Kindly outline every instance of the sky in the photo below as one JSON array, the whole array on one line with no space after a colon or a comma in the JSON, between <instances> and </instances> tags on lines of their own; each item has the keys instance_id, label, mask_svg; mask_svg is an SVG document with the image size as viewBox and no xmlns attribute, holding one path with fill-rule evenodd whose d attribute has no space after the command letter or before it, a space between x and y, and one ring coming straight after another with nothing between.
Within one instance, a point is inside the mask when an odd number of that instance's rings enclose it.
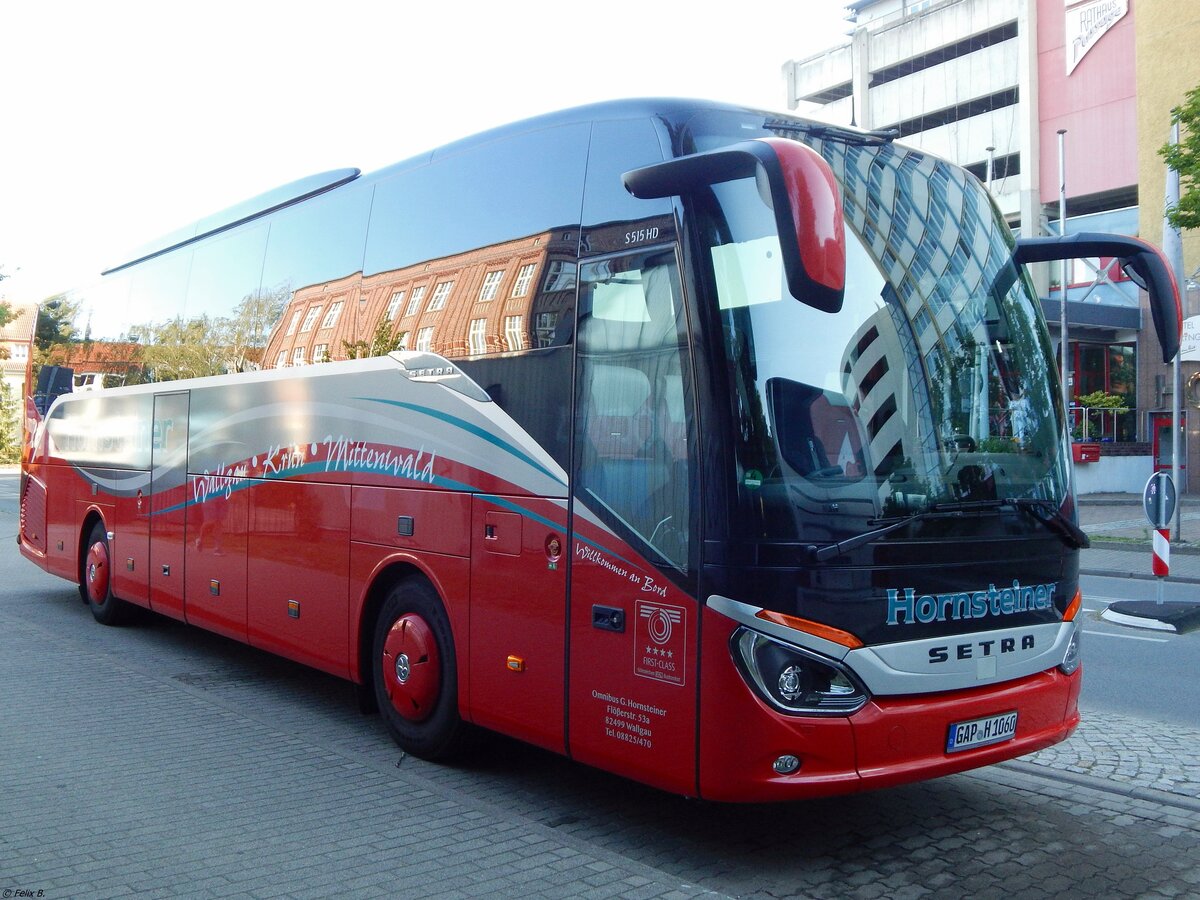
<instances>
[{"instance_id":1,"label":"sky","mask_svg":"<svg viewBox=\"0 0 1200 900\"><path fill-rule=\"evenodd\" d=\"M693 97L787 110L782 65L844 42L848 28L842 0L749 0L721 3L612 0L583 4L529 0L505 4L438 2L416 12L408 2L219 0L198 4L163 2L10 0L0 12L0 268L0 298L31 303L87 282L130 250L196 219L308 174L346 166L371 171L469 134L522 118L599 100L645 96Z\"/></svg>"}]
</instances>

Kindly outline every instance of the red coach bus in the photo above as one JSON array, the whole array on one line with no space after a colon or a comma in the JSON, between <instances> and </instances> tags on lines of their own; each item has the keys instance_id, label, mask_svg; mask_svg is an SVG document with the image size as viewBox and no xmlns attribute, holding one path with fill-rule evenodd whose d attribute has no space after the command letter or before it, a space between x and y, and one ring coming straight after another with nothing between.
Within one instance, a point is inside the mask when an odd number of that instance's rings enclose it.
<instances>
[{"instance_id":1,"label":"red coach bus","mask_svg":"<svg viewBox=\"0 0 1200 900\"><path fill-rule=\"evenodd\" d=\"M572 110L479 135L366 177L351 169L313 177L203 221L144 250L72 299L113 356L124 347L144 383L59 397L36 429L23 472L20 551L47 571L77 582L97 621L116 625L141 606L352 680L405 750L432 760L460 753L472 727L489 728L675 793L728 801L786 800L886 786L990 764L1063 741L1079 722L1079 552L1087 539L1076 526L1068 439L1048 333L1023 263L1067 256L1116 256L1148 291L1165 352L1173 356L1181 326L1174 285L1155 251L1137 241L1093 235L1016 242L980 184L964 170L875 134L701 101L625 101Z\"/></svg>"}]
</instances>

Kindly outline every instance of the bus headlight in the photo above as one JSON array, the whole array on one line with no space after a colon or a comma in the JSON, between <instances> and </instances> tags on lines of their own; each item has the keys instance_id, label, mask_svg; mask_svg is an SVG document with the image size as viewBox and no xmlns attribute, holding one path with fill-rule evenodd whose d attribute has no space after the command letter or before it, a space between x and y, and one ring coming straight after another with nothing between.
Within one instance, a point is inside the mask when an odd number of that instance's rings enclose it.
<instances>
[{"instance_id":1,"label":"bus headlight","mask_svg":"<svg viewBox=\"0 0 1200 900\"><path fill-rule=\"evenodd\" d=\"M833 660L777 640L745 627L740 627L731 637L731 650L736 664L749 685L771 706L785 713L812 715L849 715L861 708L869 698L866 690L848 670Z\"/></svg>"},{"instance_id":2,"label":"bus headlight","mask_svg":"<svg viewBox=\"0 0 1200 900\"><path fill-rule=\"evenodd\" d=\"M1081 663L1081 644L1082 630L1077 620L1062 662L1060 663L1059 668L1063 673L1069 675L1078 669Z\"/></svg>"}]
</instances>

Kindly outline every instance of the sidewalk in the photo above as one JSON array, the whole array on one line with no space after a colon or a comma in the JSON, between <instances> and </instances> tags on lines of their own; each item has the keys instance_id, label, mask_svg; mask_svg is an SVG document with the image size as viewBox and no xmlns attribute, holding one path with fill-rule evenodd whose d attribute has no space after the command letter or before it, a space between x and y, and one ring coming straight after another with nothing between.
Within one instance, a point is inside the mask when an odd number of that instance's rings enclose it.
<instances>
[{"instance_id":1,"label":"sidewalk","mask_svg":"<svg viewBox=\"0 0 1200 900\"><path fill-rule=\"evenodd\" d=\"M1079 524L1092 540L1092 546L1081 553L1081 571L1085 574L1152 579L1152 529L1145 515L1139 494L1095 494L1079 496ZM1173 581L1200 584L1200 512L1189 500L1184 500L1181 514L1182 542L1172 533L1168 578Z\"/></svg>"}]
</instances>

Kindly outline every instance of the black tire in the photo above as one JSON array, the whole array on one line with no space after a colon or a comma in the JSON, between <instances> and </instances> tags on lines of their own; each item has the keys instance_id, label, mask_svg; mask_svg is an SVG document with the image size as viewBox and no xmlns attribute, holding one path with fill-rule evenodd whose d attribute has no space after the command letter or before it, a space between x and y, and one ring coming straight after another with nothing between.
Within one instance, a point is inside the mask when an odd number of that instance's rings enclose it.
<instances>
[{"instance_id":1,"label":"black tire","mask_svg":"<svg viewBox=\"0 0 1200 900\"><path fill-rule=\"evenodd\" d=\"M467 745L468 726L461 719L458 708L456 653L449 622L441 602L431 585L424 578L412 577L401 581L391 588L380 610L372 643L372 671L375 695L381 715L395 741L406 752L431 761L449 759L461 753Z\"/></svg>"},{"instance_id":2,"label":"black tire","mask_svg":"<svg viewBox=\"0 0 1200 900\"><path fill-rule=\"evenodd\" d=\"M126 623L130 618L131 610L129 604L113 595L111 584L112 567L107 534L102 522L97 522L93 527L83 547L80 562L80 594L96 621L107 626L118 626Z\"/></svg>"}]
</instances>

